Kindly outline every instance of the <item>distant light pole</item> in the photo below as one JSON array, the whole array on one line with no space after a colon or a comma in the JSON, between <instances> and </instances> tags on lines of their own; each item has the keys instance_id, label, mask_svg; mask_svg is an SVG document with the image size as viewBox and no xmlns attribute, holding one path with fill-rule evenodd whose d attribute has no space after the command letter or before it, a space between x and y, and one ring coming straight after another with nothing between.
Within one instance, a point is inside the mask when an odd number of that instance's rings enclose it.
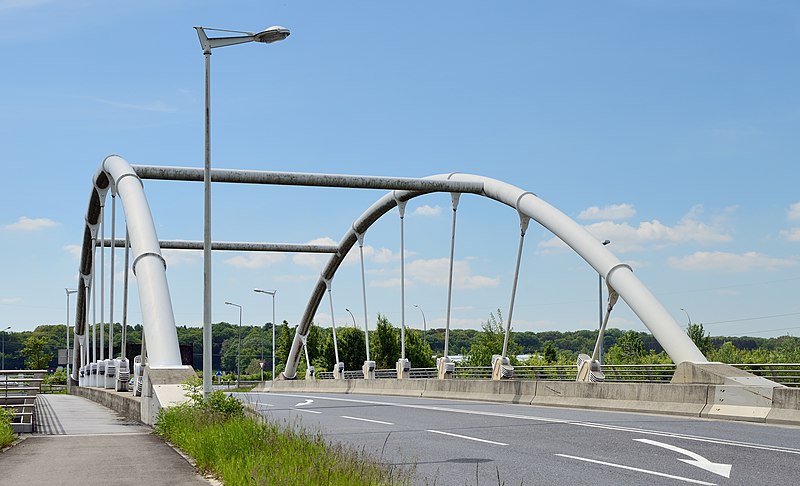
<instances>
[{"instance_id":1,"label":"distant light pole","mask_svg":"<svg viewBox=\"0 0 800 486\"><path fill-rule=\"evenodd\" d=\"M239 320L238 333L237 356L237 389L240 388L240 366L241 344L241 333L242 311L242 306L231 302L225 301L225 305L236 306L239 310Z\"/></svg>"},{"instance_id":2,"label":"distant light pole","mask_svg":"<svg viewBox=\"0 0 800 486\"><path fill-rule=\"evenodd\" d=\"M357 324L352 312L349 309L349 308L344 309L350 314L353 321L354 327L355 328L357 328Z\"/></svg>"},{"instance_id":3,"label":"distant light pole","mask_svg":"<svg viewBox=\"0 0 800 486\"><path fill-rule=\"evenodd\" d=\"M65 288L66 298L66 373L67 385L69 385L70 373L69 363L70 359L70 344L69 327L70 329L69 320L69 296L72 294L77 293L77 290Z\"/></svg>"},{"instance_id":4,"label":"distant light pole","mask_svg":"<svg viewBox=\"0 0 800 486\"><path fill-rule=\"evenodd\" d=\"M423 341L426 341L426 320L425 315L423 310L419 305L415 304L413 306L419 309L422 314L423 320Z\"/></svg>"},{"instance_id":5,"label":"distant light pole","mask_svg":"<svg viewBox=\"0 0 800 486\"><path fill-rule=\"evenodd\" d=\"M11 329L11 326L8 326L8 327L2 330L3 337L2 340L2 365L0 365L0 369L5 369L5 361L4 363L5 355L5 335L7 331Z\"/></svg>"},{"instance_id":6,"label":"distant light pole","mask_svg":"<svg viewBox=\"0 0 800 486\"><path fill-rule=\"evenodd\" d=\"M288 29L278 26L272 26L258 33L234 31L218 29L206 29L211 31L239 33L245 35L229 37L208 38L203 27L195 27L205 58L205 148L204 171L204 233L203 258L204 262L203 337L203 391L204 397L212 392L212 331L211 316L212 312L211 301L212 296L211 287L211 173L210 106L210 63L211 49L250 42L258 42L267 44L283 40L290 34Z\"/></svg>"},{"instance_id":7,"label":"distant light pole","mask_svg":"<svg viewBox=\"0 0 800 486\"><path fill-rule=\"evenodd\" d=\"M271 380L274 385L275 375L275 352L276 348L275 343L276 336L275 331L275 299L277 290L263 290L256 288L253 292L266 294L272 296L272 378ZM262 363L263 361L263 345L262 347ZM262 367L262 382L263 380L263 365Z\"/></svg>"},{"instance_id":8,"label":"distant light pole","mask_svg":"<svg viewBox=\"0 0 800 486\"><path fill-rule=\"evenodd\" d=\"M603 279L602 275L598 274L598 278L599 300L599 324L598 329L602 329L603 317L603 300L602 283ZM604 362L604 344L601 340L600 344L599 359L601 367ZM606 238L601 244L605 246L612 242Z\"/></svg>"},{"instance_id":9,"label":"distant light pole","mask_svg":"<svg viewBox=\"0 0 800 486\"><path fill-rule=\"evenodd\" d=\"M687 318L687 331L690 325L691 327L692 322L691 317L690 317L688 312L683 308L679 308L686 314Z\"/></svg>"}]
</instances>

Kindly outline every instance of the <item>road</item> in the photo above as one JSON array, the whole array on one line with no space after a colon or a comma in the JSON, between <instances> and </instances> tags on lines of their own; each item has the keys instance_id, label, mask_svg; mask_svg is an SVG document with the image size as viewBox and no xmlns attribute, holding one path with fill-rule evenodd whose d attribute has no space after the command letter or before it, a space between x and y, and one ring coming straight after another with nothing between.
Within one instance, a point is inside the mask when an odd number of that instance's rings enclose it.
<instances>
[{"instance_id":1,"label":"road","mask_svg":"<svg viewBox=\"0 0 800 486\"><path fill-rule=\"evenodd\" d=\"M289 423L300 423L308 429L321 431L328 439L348 444L373 454L385 462L413 469L417 484L455 485L488 485L585 484L600 485L645 484L796 485L800 474L800 428L677 417L452 400L360 395L318 394L247 393L236 396L252 403L268 418Z\"/></svg>"}]
</instances>

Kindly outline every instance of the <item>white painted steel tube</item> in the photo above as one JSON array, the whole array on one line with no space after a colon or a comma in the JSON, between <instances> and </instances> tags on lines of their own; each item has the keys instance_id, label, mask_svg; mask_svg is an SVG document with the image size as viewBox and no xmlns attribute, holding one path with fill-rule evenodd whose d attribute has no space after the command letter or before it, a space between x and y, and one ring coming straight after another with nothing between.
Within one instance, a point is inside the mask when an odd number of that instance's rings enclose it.
<instances>
[{"instance_id":1,"label":"white painted steel tube","mask_svg":"<svg viewBox=\"0 0 800 486\"><path fill-rule=\"evenodd\" d=\"M147 341L148 365L155 368L181 366L181 360L166 272L149 206L145 197L141 182L129 164L119 156L109 156L103 161L102 168L112 179L122 202L128 227L133 257L133 268L136 278L145 337Z\"/></svg>"}]
</instances>

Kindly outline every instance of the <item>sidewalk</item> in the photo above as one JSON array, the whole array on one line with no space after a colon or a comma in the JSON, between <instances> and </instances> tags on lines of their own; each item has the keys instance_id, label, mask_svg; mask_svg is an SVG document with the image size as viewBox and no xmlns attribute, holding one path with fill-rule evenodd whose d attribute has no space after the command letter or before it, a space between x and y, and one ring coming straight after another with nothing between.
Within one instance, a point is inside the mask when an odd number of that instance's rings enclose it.
<instances>
[{"instance_id":1,"label":"sidewalk","mask_svg":"<svg viewBox=\"0 0 800 486\"><path fill-rule=\"evenodd\" d=\"M39 395L37 399L37 434L23 434L24 440L0 455L0 468L3 484L90 485L209 485L209 481L200 476L190 463L153 433L150 428L127 419L104 407L86 399L72 395Z\"/></svg>"}]
</instances>

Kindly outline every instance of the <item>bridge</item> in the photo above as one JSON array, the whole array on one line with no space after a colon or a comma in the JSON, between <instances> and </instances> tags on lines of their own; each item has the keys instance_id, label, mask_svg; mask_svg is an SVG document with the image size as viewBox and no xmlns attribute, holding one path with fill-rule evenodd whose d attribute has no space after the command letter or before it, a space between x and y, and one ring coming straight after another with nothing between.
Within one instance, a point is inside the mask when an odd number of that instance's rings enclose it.
<instances>
[{"instance_id":1,"label":"bridge","mask_svg":"<svg viewBox=\"0 0 800 486\"><path fill-rule=\"evenodd\" d=\"M632 270L578 224L533 193L487 177L459 173L409 178L212 169L211 181L217 183L362 188L389 190L357 218L334 246L265 242L212 242L212 250L306 252L329 255L298 324L283 373L265 393L239 394L253 413L280 419L302 418L355 445L380 451L391 464L415 464L428 479L443 473L464 483L474 473L475 481L512 481L542 473L540 462L533 472L520 457L541 454L528 439L533 426L559 429L542 435L543 440L558 444L564 433L575 443L612 441L619 449L641 458L638 466L620 457L557 449L545 474L576 478L592 473L597 465L630 475L631 482L654 476L698 484L731 477L731 469L743 470L732 485L758 482L758 464L797 460L800 450L793 446L790 428L769 438L751 422L800 425L800 391L733 366L709 362ZM116 155L104 159L94 176L88 204L79 272L71 370L69 377L69 393L99 402L138 422L152 425L159 410L185 399L180 384L195 373L191 367L182 365L162 248L203 250L203 242L158 239L142 180L203 181L203 169L133 165ZM400 218L401 282L404 269L403 217L408 200L435 192L450 193L452 204L445 352L433 368L415 368L403 350L394 370L378 370L369 356L366 281L363 260L364 236L374 223L397 207ZM531 219L551 231L605 279L608 295L596 347L568 369L512 367L507 353L525 237ZM503 204L519 215L519 243L502 348L487 368L455 366L448 353L458 206L461 194L471 194ZM336 345L336 318L332 319L336 361L332 371L315 373L310 362L303 380L296 374L316 314L325 297L334 317L333 281L345 257L357 245L359 250L367 359L361 370L345 370ZM633 310L677 365L649 368L602 366L597 355L608 319L620 299ZM113 349L113 326L108 326L108 347L104 346L104 323L115 322L115 249L124 249L122 329L126 331L130 272L135 273L143 327L141 354L127 357L124 333L120 350ZM122 205L126 231L123 239L116 236L117 197ZM669 415L660 426L650 426L644 413ZM689 466L676 472L673 458L665 461L665 449ZM597 476L599 484L616 484L620 476ZM699 422L697 418L735 419L738 423ZM111 234L106 236L105 223L110 205ZM409 454L408 443L427 444ZM684 470L703 469L702 480ZM698 448L694 445L712 443L722 448ZM400 285L401 301L405 309L405 284ZM751 442L736 438L742 433L754 436ZM632 374L647 374L647 379L630 379ZM399 328L405 333L405 311ZM491 462L497 470L480 466Z\"/></svg>"},{"instance_id":2,"label":"bridge","mask_svg":"<svg viewBox=\"0 0 800 486\"><path fill-rule=\"evenodd\" d=\"M457 173L410 178L213 169L210 173L212 183L282 185L376 189L389 191L368 208L343 233L338 245L303 245L279 243L212 242L212 250L312 252L330 255L311 293L295 333L291 349L281 379L295 381L305 342L319 307L327 294L330 313L334 317L333 281L346 255L358 244L361 261L361 278L367 359L359 375L368 383L375 380L375 362L370 360L366 284L363 260L364 237L370 226L396 208L400 217L401 299L401 356L394 371L397 381L409 380L413 364L405 356L404 214L407 202L414 198L438 191L451 194L452 214L444 356L437 361L435 380L452 380L456 367L450 358L448 346L453 284L453 269L459 200L462 194L470 194L501 203L519 215L519 240L515 272L505 326L505 343L492 361L491 380L514 380L515 371L507 355L508 338L513 320L517 283L526 233L531 220L550 230L578 255L606 281L608 299L593 355L581 355L577 364L576 382L601 382L605 377L597 354L611 312L620 297L647 327L674 362L680 364L672 379L673 384L714 386L711 396L719 395L718 406L725 410L721 415L765 417L772 406L774 393L784 393L782 385L720 363L710 363L633 271L575 221L528 190L483 176ZM203 169L132 165L115 154L103 160L94 176L86 214L79 272L71 386L124 389L131 371L134 376L134 394L141 395L141 420L151 424L158 409L182 398L180 383L194 371L181 363L165 263L161 248L203 249L203 242L159 240L143 187L142 180L203 181ZM115 275L115 248L125 250L122 323L123 334L126 327L129 270L135 274L143 324L142 352L131 365L125 353L125 335L119 358L110 346L105 357L104 335L105 309L105 255L108 248L112 249L108 274ZM332 319L336 359L332 373L335 382L346 379L336 342L336 318ZM116 236L117 197L122 204L126 230L124 240ZM109 279L109 322L114 322L114 278ZM99 304L101 317L99 337L88 322L98 322L95 312ZM104 233L110 194L111 237ZM210 390L210 372L204 375L204 390ZM313 367L308 362L308 379L313 379ZM109 326L109 346L113 341L113 326ZM204 349L204 362L210 355L210 349ZM99 278L100 296L96 296ZM95 343L100 342L99 355Z\"/></svg>"}]
</instances>

